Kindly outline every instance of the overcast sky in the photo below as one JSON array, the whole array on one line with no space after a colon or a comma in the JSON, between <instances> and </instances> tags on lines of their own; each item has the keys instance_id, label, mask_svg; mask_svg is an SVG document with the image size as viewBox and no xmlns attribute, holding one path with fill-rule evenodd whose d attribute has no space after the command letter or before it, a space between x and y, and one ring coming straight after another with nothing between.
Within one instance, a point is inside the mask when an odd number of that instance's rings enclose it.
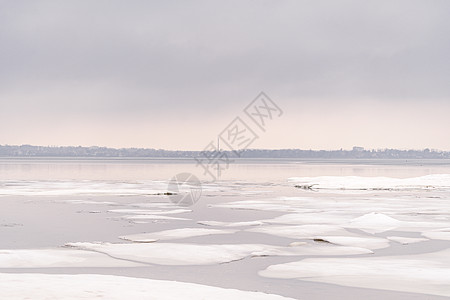
<instances>
[{"instance_id":1,"label":"overcast sky","mask_svg":"<svg viewBox=\"0 0 450 300\"><path fill-rule=\"evenodd\" d=\"M69 145L127 147L141 147L201 150L224 129L263 90L285 113L268 124L266 132L257 132L260 137L250 147L257 148L345 149L356 145L368 148L433 148L450 151L450 1L425 0L421 1L335 1L111 1L81 0L65 1L0 1L0 144Z\"/></svg>"}]
</instances>

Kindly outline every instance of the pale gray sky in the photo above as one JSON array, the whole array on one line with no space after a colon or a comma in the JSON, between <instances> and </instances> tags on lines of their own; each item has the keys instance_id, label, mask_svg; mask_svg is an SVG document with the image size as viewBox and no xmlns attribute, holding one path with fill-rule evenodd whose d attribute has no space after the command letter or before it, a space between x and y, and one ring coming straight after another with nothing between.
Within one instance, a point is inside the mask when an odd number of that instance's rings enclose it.
<instances>
[{"instance_id":1,"label":"pale gray sky","mask_svg":"<svg viewBox=\"0 0 450 300\"><path fill-rule=\"evenodd\" d=\"M260 91L265 91L284 111L283 116L267 126L267 131L253 144L252 148L301 148L324 149L347 148L357 145L373 148L436 148L450 151L450 1L423 0L387 1L280 1L116 1L112 0L34 1L0 1L0 144L73 145L95 145L119 147L146 147L176 149L201 149L227 126Z\"/></svg>"}]
</instances>

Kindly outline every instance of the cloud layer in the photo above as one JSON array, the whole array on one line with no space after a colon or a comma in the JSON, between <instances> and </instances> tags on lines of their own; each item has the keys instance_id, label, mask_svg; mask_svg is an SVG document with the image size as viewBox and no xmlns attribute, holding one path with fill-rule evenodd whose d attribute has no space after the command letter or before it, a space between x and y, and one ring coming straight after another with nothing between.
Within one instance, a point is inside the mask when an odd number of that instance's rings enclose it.
<instances>
[{"instance_id":1,"label":"cloud layer","mask_svg":"<svg viewBox=\"0 0 450 300\"><path fill-rule=\"evenodd\" d=\"M450 150L449 117L450 76L449 1L284 1L100 1L0 1L0 124L5 130L0 131L0 144L13 143L132 146L179 149L201 149L231 121L262 90L266 91L286 112L254 146L270 148L340 148L360 144L367 147L436 148Z\"/></svg>"}]
</instances>

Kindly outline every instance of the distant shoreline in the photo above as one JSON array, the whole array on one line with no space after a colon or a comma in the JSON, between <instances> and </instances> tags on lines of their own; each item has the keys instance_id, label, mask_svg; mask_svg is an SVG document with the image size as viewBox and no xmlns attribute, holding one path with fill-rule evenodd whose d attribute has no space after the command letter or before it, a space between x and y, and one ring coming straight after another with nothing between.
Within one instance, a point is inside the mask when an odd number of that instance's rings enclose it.
<instances>
[{"instance_id":1,"label":"distant shoreline","mask_svg":"<svg viewBox=\"0 0 450 300\"><path fill-rule=\"evenodd\" d=\"M99 147L95 146L91 147L81 147L65 146L57 147L43 146L21 145L20 146L0 145L0 157L7 158L71 158L129 158L152 159L190 159L207 155L217 155L217 153L210 152L206 154L201 151L184 151L141 148L123 148L119 149L115 148ZM229 150L221 150L220 154L228 157L232 159L336 159L399 159L403 160L408 159L450 159L450 151L430 150L431 149L417 150L402 150L394 149L366 150L361 147L355 147L351 150L313 150L291 149L268 150L264 149L253 149L241 150L237 153Z\"/></svg>"}]
</instances>

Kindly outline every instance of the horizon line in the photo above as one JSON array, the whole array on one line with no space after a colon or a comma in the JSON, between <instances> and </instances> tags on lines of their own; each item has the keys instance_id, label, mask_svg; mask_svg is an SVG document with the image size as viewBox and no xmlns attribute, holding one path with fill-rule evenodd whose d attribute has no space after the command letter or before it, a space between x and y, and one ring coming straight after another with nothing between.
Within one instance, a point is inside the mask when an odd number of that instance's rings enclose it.
<instances>
[{"instance_id":1,"label":"horizon line","mask_svg":"<svg viewBox=\"0 0 450 300\"><path fill-rule=\"evenodd\" d=\"M222 149L220 150L225 152L240 151L277 151L290 150L313 151L379 151L387 150L406 151L419 151L442 152L450 152L450 150L446 150L431 148L427 147L419 149L409 148L391 148L387 147L383 148L367 148L360 146L353 146L352 149L346 149L342 148L338 149L326 149L284 148L268 149L270 148L259 148L237 149L239 150L231 149L226 150ZM48 145L46 146L42 145L22 144L20 145L0 144L0 147L20 147L27 146L31 147L54 148L97 148L115 150L139 149L142 150L153 150L173 152L201 152L206 150L189 150L175 149L177 150L159 148L137 147L130 146L126 147L117 147L105 146L93 145L89 146L73 145Z\"/></svg>"}]
</instances>

